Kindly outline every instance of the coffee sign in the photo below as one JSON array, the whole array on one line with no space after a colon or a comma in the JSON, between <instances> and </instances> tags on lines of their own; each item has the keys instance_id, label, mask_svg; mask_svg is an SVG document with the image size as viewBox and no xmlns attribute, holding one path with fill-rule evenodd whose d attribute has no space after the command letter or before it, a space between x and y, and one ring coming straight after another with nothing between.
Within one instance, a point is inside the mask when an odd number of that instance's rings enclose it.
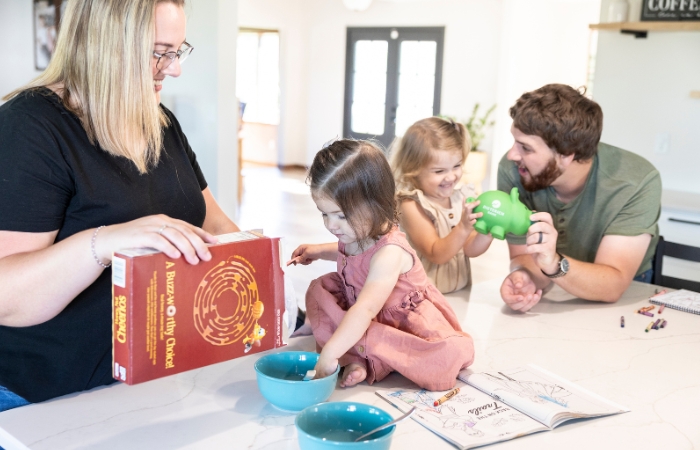
<instances>
[{"instance_id":1,"label":"coffee sign","mask_svg":"<svg viewBox=\"0 0 700 450\"><path fill-rule=\"evenodd\" d=\"M643 0L643 8L641 20L645 21L678 21L683 20L700 21L700 0Z\"/></svg>"}]
</instances>

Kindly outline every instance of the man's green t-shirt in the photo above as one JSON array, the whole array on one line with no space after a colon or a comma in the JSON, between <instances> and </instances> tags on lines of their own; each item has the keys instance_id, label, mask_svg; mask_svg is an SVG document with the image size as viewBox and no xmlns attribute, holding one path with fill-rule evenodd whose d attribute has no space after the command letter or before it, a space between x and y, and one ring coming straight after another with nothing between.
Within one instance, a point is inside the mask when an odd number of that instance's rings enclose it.
<instances>
[{"instance_id":1,"label":"man's green t-shirt","mask_svg":"<svg viewBox=\"0 0 700 450\"><path fill-rule=\"evenodd\" d=\"M637 236L643 234L652 234L652 239L636 276L652 268L652 260L658 240L658 222L661 206L661 176L653 165L639 155L600 142L583 191L570 203L566 204L557 199L552 187L532 192L525 191L521 183L517 166L504 155L499 164L498 177L498 189L509 193L513 186L518 188L521 201L529 208L539 212L551 213L554 225L558 232L557 252L584 262L594 262L599 245L605 235ZM509 244L525 244L526 236L516 236L509 234L507 240Z\"/></svg>"}]
</instances>

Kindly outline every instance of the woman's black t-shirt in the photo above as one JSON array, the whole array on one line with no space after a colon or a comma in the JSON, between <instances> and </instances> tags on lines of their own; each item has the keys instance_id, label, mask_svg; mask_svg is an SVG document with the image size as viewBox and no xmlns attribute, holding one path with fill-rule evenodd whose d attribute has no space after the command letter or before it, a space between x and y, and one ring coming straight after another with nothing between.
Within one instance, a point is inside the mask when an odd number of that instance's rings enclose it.
<instances>
[{"instance_id":1,"label":"woman's black t-shirt","mask_svg":"<svg viewBox=\"0 0 700 450\"><path fill-rule=\"evenodd\" d=\"M134 164L125 158L111 155L90 142L78 119L63 106L58 96L48 89L43 88L24 92L0 107L0 230L31 232L47 232L58 230L56 243L86 229L130 221L147 215L162 214L199 226L203 224L206 212L202 191L207 185L193 152L177 121L170 111L163 107L171 123L164 131L163 149L158 164L146 174L139 174ZM106 269L97 280L80 294L57 316L42 324L26 327L0 327L0 384L31 402L36 402L114 382L111 375L111 269Z\"/></svg>"}]
</instances>

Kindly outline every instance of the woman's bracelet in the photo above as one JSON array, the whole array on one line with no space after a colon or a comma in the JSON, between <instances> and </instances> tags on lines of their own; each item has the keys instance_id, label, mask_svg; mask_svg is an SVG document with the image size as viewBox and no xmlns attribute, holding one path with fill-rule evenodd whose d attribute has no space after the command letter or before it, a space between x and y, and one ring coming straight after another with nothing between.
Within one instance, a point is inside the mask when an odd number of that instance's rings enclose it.
<instances>
[{"instance_id":1,"label":"woman's bracelet","mask_svg":"<svg viewBox=\"0 0 700 450\"><path fill-rule=\"evenodd\" d=\"M101 262L96 253L95 244L97 235L100 230L106 226L102 225L95 229L95 230L92 236L91 242L91 246L92 254L94 258L97 263L98 264L104 268L109 268L111 265L111 261L109 264L105 264Z\"/></svg>"}]
</instances>

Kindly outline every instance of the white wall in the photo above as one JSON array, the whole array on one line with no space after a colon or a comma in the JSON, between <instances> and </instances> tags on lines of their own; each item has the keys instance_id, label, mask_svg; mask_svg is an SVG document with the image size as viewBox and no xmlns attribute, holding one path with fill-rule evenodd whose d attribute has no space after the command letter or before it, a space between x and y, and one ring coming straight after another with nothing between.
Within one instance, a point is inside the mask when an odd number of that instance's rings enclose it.
<instances>
[{"instance_id":1,"label":"white wall","mask_svg":"<svg viewBox=\"0 0 700 450\"><path fill-rule=\"evenodd\" d=\"M601 31L599 35L594 90L594 99L601 104L604 114L604 127L602 140L640 154L654 164L661 173L663 188L700 194L700 178L697 170L700 165L700 99L690 99L690 90L700 90L700 32L649 32L647 39L639 39L613 31ZM657 153L655 147L657 136L666 132L670 138L667 153Z\"/></svg>"},{"instance_id":2,"label":"white wall","mask_svg":"<svg viewBox=\"0 0 700 450\"><path fill-rule=\"evenodd\" d=\"M0 0L0 40L3 44L2 55L0 62L0 97L4 96L15 89L27 83L42 72L34 70L33 25L33 1L17 0ZM4 103L0 99L0 104Z\"/></svg>"},{"instance_id":3,"label":"white wall","mask_svg":"<svg viewBox=\"0 0 700 450\"><path fill-rule=\"evenodd\" d=\"M500 0L421 0L405 2L375 1L366 12L347 11L340 0L239 0L240 26L280 29L282 74L281 96L283 105L280 141L280 164L309 164L322 144L337 135L342 135L344 90L346 28L357 26L446 26L441 106L442 113L467 118L475 101L489 106L495 102L501 10ZM487 149L491 143L488 138L484 143Z\"/></svg>"},{"instance_id":4,"label":"white wall","mask_svg":"<svg viewBox=\"0 0 700 450\"><path fill-rule=\"evenodd\" d=\"M445 40L441 103L441 113L464 118L468 117L475 101L485 106L495 103L498 39L501 27L501 6L499 1L487 0L441 0L406 2L374 2L370 8L363 12L350 12L338 1L312 0L314 7L310 12L310 53L307 161L309 163L322 144L336 135L342 135L344 92L346 27L353 26L445 26ZM487 148L490 143L486 140L483 147Z\"/></svg>"},{"instance_id":5,"label":"white wall","mask_svg":"<svg viewBox=\"0 0 700 450\"><path fill-rule=\"evenodd\" d=\"M235 64L238 8L236 0L188 0L185 9L188 19L186 40L196 48L182 67L182 75L177 79L166 78L161 96L163 104L171 108L181 124L191 146L197 155L199 163L214 195L226 213L234 220L238 215L237 192L237 150L237 125L238 109L235 93Z\"/></svg>"},{"instance_id":6,"label":"white wall","mask_svg":"<svg viewBox=\"0 0 700 450\"><path fill-rule=\"evenodd\" d=\"M512 147L513 140L510 130L512 122L508 110L522 94L550 83L560 83L577 87L586 85L590 32L588 26L598 21L600 0L503 0L502 33L500 37L500 57L497 119L492 156L490 188L495 190L498 160Z\"/></svg>"},{"instance_id":7,"label":"white wall","mask_svg":"<svg viewBox=\"0 0 700 450\"><path fill-rule=\"evenodd\" d=\"M590 32L587 25L598 21L601 0L375 0L367 11L359 12L348 11L340 0L239 0L240 26L279 29L281 33L282 87L281 95L283 104L280 143L280 164L309 164L320 145L336 135L342 135L346 28L354 26L442 26L446 27L441 105L441 113L466 118L477 101L486 107L497 103L497 126L488 132L482 147L493 155L492 160L498 161L512 143L509 131L511 121L506 111L522 93L552 82L581 86L586 84ZM490 179L486 186L495 187L495 163Z\"/></svg>"}]
</instances>

